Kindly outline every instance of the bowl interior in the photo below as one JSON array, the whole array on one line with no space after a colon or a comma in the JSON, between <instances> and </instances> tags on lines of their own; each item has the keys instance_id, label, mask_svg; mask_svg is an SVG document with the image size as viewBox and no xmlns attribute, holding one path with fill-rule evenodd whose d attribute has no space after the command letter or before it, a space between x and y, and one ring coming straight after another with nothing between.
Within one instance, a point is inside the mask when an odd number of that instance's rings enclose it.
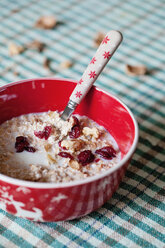
<instances>
[{"instance_id":1,"label":"bowl interior","mask_svg":"<svg viewBox=\"0 0 165 248\"><path fill-rule=\"evenodd\" d=\"M42 112L50 110L57 110L62 111L65 107L68 101L69 97L75 86L75 82L70 80L58 79L33 79L11 84L0 88L0 123L4 122L4 121L20 115L25 114L37 112ZM111 134L115 139L121 151L123 157L127 154L134 141L135 137L135 124L130 112L121 102L114 97L95 87L92 87L91 91L88 94L77 108L75 112L81 115L85 115L97 122L99 124L104 126Z\"/></svg>"}]
</instances>

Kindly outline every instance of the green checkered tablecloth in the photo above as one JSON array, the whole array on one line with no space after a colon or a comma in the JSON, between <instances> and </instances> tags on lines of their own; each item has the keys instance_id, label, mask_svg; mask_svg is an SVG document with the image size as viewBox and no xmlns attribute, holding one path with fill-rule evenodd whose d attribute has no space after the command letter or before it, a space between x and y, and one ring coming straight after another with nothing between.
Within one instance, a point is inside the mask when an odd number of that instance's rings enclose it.
<instances>
[{"instance_id":1,"label":"green checkered tablecloth","mask_svg":"<svg viewBox=\"0 0 165 248\"><path fill-rule=\"evenodd\" d=\"M4 85L17 80L40 77L59 77L72 78L78 80L95 52L93 41L98 32L105 33L112 29L120 30L125 38L119 49L98 79L96 85L116 95L131 108L139 124L140 133L139 144L126 174L119 188L112 198L99 209L83 218L70 221L54 223L37 223L15 217L0 209L0 247L12 248L19 247L25 248L36 247L42 248L49 247L102 247L113 247L118 248L131 247L160 248L165 247L165 204L164 200L165 192L165 71L165 0L107 0L103 1L97 0L22 0L0 0L0 86ZM35 50L27 49L21 54L10 57L7 45L11 42L24 46L34 40L38 40L45 43L45 49L40 53ZM59 24L52 30L37 29L34 24L42 15L55 15ZM148 69L148 73L143 76L130 76L125 73L125 64L137 65L144 64ZM61 69L60 64L68 60L73 63L72 67ZM46 58L50 60L50 68L45 68L43 65Z\"/></svg>"}]
</instances>

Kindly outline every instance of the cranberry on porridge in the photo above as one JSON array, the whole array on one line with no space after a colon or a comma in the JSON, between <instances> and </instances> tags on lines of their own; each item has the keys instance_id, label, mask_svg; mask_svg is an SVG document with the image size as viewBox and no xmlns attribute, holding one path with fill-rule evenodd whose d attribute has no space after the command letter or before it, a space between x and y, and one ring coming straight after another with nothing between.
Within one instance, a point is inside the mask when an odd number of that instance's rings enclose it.
<instances>
[{"instance_id":1,"label":"cranberry on porridge","mask_svg":"<svg viewBox=\"0 0 165 248\"><path fill-rule=\"evenodd\" d=\"M75 115L71 116L68 121L63 121L60 117L60 113L57 111L49 111L42 113L34 113L12 118L0 125L0 173L19 179L38 182L53 182L57 183L62 182L66 182L84 179L101 173L116 165L121 160L121 155L117 143L108 131L102 126L85 116Z\"/></svg>"}]
</instances>

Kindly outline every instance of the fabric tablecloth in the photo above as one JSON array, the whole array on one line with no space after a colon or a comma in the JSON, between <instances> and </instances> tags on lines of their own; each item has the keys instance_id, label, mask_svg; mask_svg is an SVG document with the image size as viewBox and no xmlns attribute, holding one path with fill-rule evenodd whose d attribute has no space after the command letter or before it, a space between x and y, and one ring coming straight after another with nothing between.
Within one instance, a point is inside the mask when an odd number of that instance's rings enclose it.
<instances>
[{"instance_id":1,"label":"fabric tablecloth","mask_svg":"<svg viewBox=\"0 0 165 248\"><path fill-rule=\"evenodd\" d=\"M78 80L95 52L94 40L98 32L106 33L112 29L120 30L124 37L122 44L95 84L99 87L119 97L132 111L139 124L140 134L138 146L126 174L117 191L101 208L82 218L76 220L53 223L38 223L16 217L0 209L0 247L14 248L19 247L25 248L36 247L42 248L47 247L116 247L133 247L160 248L165 246L165 204L164 200L165 192L165 72L165 0L155 0L113 0L102 1L98 0L69 0L65 1L55 0L2 0L0 4L0 86L23 79L42 77L64 77ZM26 49L20 54L13 56L9 54L8 44L12 42L24 47L35 39L46 44L42 52L30 49ZM55 16L58 22L54 29L49 30L38 28L34 25L40 16ZM136 76L130 76L125 71L126 64L135 65L145 65L148 69L146 75ZM66 61L70 61L73 65L68 68L64 66Z\"/></svg>"}]
</instances>

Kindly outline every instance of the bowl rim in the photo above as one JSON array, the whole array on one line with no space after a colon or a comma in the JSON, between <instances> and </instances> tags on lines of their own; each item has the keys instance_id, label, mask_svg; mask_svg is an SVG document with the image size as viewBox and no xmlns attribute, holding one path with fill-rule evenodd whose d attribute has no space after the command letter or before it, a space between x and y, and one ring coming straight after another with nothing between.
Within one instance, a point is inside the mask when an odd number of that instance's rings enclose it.
<instances>
[{"instance_id":1,"label":"bowl rim","mask_svg":"<svg viewBox=\"0 0 165 248\"><path fill-rule=\"evenodd\" d=\"M93 85L92 87L96 89L98 91L100 91L114 99L118 101L128 112L131 117L134 124L135 130L135 134L134 138L133 143L129 151L123 159L117 164L104 172L95 175L79 181L77 180L69 182L60 183L35 182L28 181L14 178L1 174L0 175L0 180L6 182L4 183L9 183L18 186L33 188L40 189L38 188L45 189L50 189L55 188L53 189L65 188L82 185L83 184L91 183L92 182L103 178L108 176L119 169L120 168L126 163L127 163L132 156L137 146L139 137L139 131L138 124L132 112L126 104L116 96L98 87ZM55 78L47 77L41 78L36 78L21 80L15 82L9 83L6 85L0 87L0 92L7 88L12 86L15 85L25 83L29 81L38 81L42 80L57 81L63 81L77 83L77 81L76 80L59 77Z\"/></svg>"}]
</instances>

